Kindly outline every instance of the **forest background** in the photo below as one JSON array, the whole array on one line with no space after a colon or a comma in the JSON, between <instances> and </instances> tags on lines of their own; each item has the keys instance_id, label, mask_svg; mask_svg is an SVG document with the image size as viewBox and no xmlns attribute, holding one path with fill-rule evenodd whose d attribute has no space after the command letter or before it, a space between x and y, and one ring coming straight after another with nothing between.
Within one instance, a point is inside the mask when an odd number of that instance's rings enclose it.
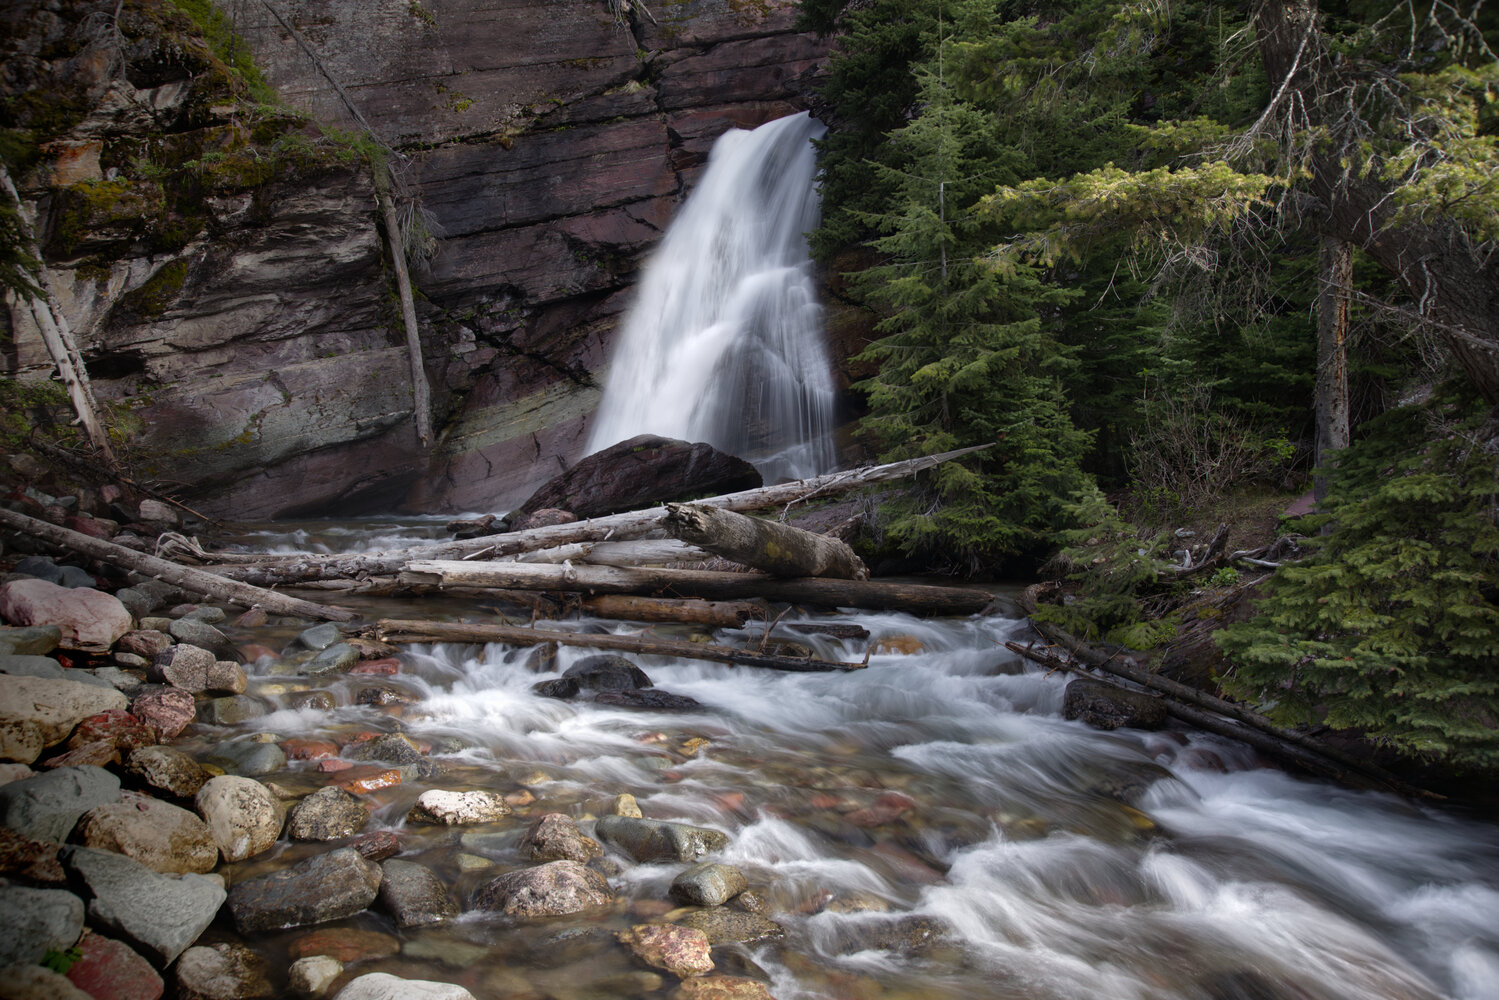
<instances>
[{"instance_id":1,"label":"forest background","mask_svg":"<svg viewBox=\"0 0 1499 1000\"><path fill-rule=\"evenodd\" d=\"M1088 640L1150 650L1204 616L1204 593L1229 591L1242 611L1215 623L1214 683L1284 723L1356 730L1400 751L1475 774L1499 771L1499 269L1499 59L1499 13L1479 2L1103 0L801 0L803 24L838 39L823 105L824 219L813 246L849 304L879 317L866 354L864 439L886 460L989 442L992 448L934 474L924 491L886 506L882 542L886 550L967 572L1046 564L1065 583L1036 616ZM1171 573L1189 528L1284 509L1311 488L1315 513L1283 524L1286 557L1220 568L1208 579Z\"/></svg>"}]
</instances>

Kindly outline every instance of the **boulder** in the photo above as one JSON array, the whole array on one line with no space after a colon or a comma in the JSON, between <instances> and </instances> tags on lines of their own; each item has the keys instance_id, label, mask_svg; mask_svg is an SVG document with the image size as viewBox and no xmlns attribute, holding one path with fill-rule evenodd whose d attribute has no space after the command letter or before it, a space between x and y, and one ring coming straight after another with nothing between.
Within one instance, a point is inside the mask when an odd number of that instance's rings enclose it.
<instances>
[{"instance_id":1,"label":"boulder","mask_svg":"<svg viewBox=\"0 0 1499 1000\"><path fill-rule=\"evenodd\" d=\"M78 722L90 716L115 709L125 709L129 703L125 696L114 688L67 679L56 679L0 674L0 721L30 722L36 726L45 744L49 746L64 742Z\"/></svg>"},{"instance_id":2,"label":"boulder","mask_svg":"<svg viewBox=\"0 0 1499 1000\"><path fill-rule=\"evenodd\" d=\"M639 959L649 966L665 970L683 979L710 972L715 968L710 953L711 947L707 936L698 930L681 926L640 924L620 932L615 936Z\"/></svg>"},{"instance_id":3,"label":"boulder","mask_svg":"<svg viewBox=\"0 0 1499 1000\"><path fill-rule=\"evenodd\" d=\"M573 679L581 690L612 691L650 688L654 685L648 676L626 657L610 654L587 656L570 667L562 675L562 680Z\"/></svg>"},{"instance_id":4,"label":"boulder","mask_svg":"<svg viewBox=\"0 0 1499 1000\"><path fill-rule=\"evenodd\" d=\"M608 904L614 895L603 875L574 861L560 860L538 866L509 872L490 881L478 889L474 903L479 909L500 913L516 919L525 920L576 913Z\"/></svg>"},{"instance_id":5,"label":"boulder","mask_svg":"<svg viewBox=\"0 0 1499 1000\"><path fill-rule=\"evenodd\" d=\"M397 860L389 860L382 864L383 878L378 895L381 904L399 927L426 926L445 922L458 915L459 908L444 881L424 865Z\"/></svg>"},{"instance_id":6,"label":"boulder","mask_svg":"<svg viewBox=\"0 0 1499 1000\"><path fill-rule=\"evenodd\" d=\"M9 885L0 887L0 912L5 915L6 932L0 935L0 967L17 964L30 965L40 963L48 949L61 951L73 946L83 931L85 911L83 901L73 893L59 889L41 889Z\"/></svg>"},{"instance_id":7,"label":"boulder","mask_svg":"<svg viewBox=\"0 0 1499 1000\"><path fill-rule=\"evenodd\" d=\"M408 814L408 821L452 826L495 822L512 812L502 795L486 791L450 791L433 789L423 793Z\"/></svg>"},{"instance_id":8,"label":"boulder","mask_svg":"<svg viewBox=\"0 0 1499 1000\"><path fill-rule=\"evenodd\" d=\"M620 816L603 816L595 822L595 835L606 844L617 848L636 861L672 860L685 863L695 861L704 855L728 846L729 838L722 832L683 824Z\"/></svg>"},{"instance_id":9,"label":"boulder","mask_svg":"<svg viewBox=\"0 0 1499 1000\"><path fill-rule=\"evenodd\" d=\"M513 531L524 531L542 527L546 527L577 522L579 519L577 515L569 511L557 508L544 507L528 513L517 515L512 526Z\"/></svg>"},{"instance_id":10,"label":"boulder","mask_svg":"<svg viewBox=\"0 0 1499 1000\"><path fill-rule=\"evenodd\" d=\"M691 443L649 435L640 435L583 458L567 471L540 487L514 511L514 515L526 515L544 508L559 508L584 518L655 505L669 501L692 499L752 489L764 484L759 472L747 462L702 443Z\"/></svg>"},{"instance_id":11,"label":"boulder","mask_svg":"<svg viewBox=\"0 0 1499 1000\"><path fill-rule=\"evenodd\" d=\"M337 787L326 786L309 795L292 807L288 818L287 831L290 839L305 841L330 841L352 836L365 826L372 814L354 795Z\"/></svg>"},{"instance_id":12,"label":"boulder","mask_svg":"<svg viewBox=\"0 0 1499 1000\"><path fill-rule=\"evenodd\" d=\"M59 859L71 878L86 889L90 897L87 907L90 925L108 930L144 952L158 967L172 963L210 925L226 897L221 877L193 873L175 877L157 873L122 855L71 845L59 852Z\"/></svg>"},{"instance_id":13,"label":"boulder","mask_svg":"<svg viewBox=\"0 0 1499 1000\"><path fill-rule=\"evenodd\" d=\"M562 813L548 813L538 818L527 831L519 845L521 851L535 861L570 860L586 864L589 860L602 854L602 848L600 844L580 831L575 821Z\"/></svg>"},{"instance_id":14,"label":"boulder","mask_svg":"<svg viewBox=\"0 0 1499 1000\"><path fill-rule=\"evenodd\" d=\"M195 814L179 807L138 793L126 791L121 794L120 801L99 806L86 813L78 824L78 840L86 846L123 854L160 873L212 872L217 865L219 851L206 823Z\"/></svg>"},{"instance_id":15,"label":"boulder","mask_svg":"<svg viewBox=\"0 0 1499 1000\"><path fill-rule=\"evenodd\" d=\"M367 908L376 897L382 878L382 870L349 847L310 858L290 867L235 884L229 892L229 908L238 931L247 934L321 923L351 916Z\"/></svg>"},{"instance_id":16,"label":"boulder","mask_svg":"<svg viewBox=\"0 0 1499 1000\"><path fill-rule=\"evenodd\" d=\"M190 756L179 749L159 745L139 748L131 751L125 761L125 772L149 787L179 798L193 798L211 775Z\"/></svg>"},{"instance_id":17,"label":"boulder","mask_svg":"<svg viewBox=\"0 0 1499 1000\"><path fill-rule=\"evenodd\" d=\"M161 977L147 960L123 942L101 935L86 931L77 946L83 956L66 971L66 979L96 1000L158 1000L163 994L165 985Z\"/></svg>"},{"instance_id":18,"label":"boulder","mask_svg":"<svg viewBox=\"0 0 1499 1000\"><path fill-rule=\"evenodd\" d=\"M164 740L178 736L196 716L196 702L189 692L173 688L163 688L140 693L130 703L130 712L143 722L156 728Z\"/></svg>"},{"instance_id":19,"label":"boulder","mask_svg":"<svg viewBox=\"0 0 1499 1000\"><path fill-rule=\"evenodd\" d=\"M281 829L283 816L281 803L264 785L250 778L225 775L215 777L204 783L194 798L195 807L207 824L225 862L244 860L268 849L275 843Z\"/></svg>"},{"instance_id":20,"label":"boulder","mask_svg":"<svg viewBox=\"0 0 1499 1000\"><path fill-rule=\"evenodd\" d=\"M683 915L678 922L683 926L697 929L703 932L714 946L737 942L747 944L784 937L784 928L774 921L760 915L722 907L710 907Z\"/></svg>"},{"instance_id":21,"label":"boulder","mask_svg":"<svg viewBox=\"0 0 1499 1000\"><path fill-rule=\"evenodd\" d=\"M197 946L187 949L178 960L176 971L178 1000L255 1000L277 995L269 980L270 965L264 958L241 944L217 943L211 946Z\"/></svg>"},{"instance_id":22,"label":"boulder","mask_svg":"<svg viewBox=\"0 0 1499 1000\"><path fill-rule=\"evenodd\" d=\"M748 888L747 879L739 869L721 863L705 863L693 867L679 874L672 882L669 892L672 899L682 904L705 907L722 905Z\"/></svg>"},{"instance_id":23,"label":"boulder","mask_svg":"<svg viewBox=\"0 0 1499 1000\"><path fill-rule=\"evenodd\" d=\"M368 973L351 981L335 996L333 1000L475 1000L474 994L459 985L431 981L403 979L386 973Z\"/></svg>"},{"instance_id":24,"label":"boulder","mask_svg":"<svg viewBox=\"0 0 1499 1000\"><path fill-rule=\"evenodd\" d=\"M22 579L0 585L0 616L15 626L54 625L60 629L60 648L100 653L107 652L120 637L133 628L134 622L129 610L114 596L85 587L69 588L37 579Z\"/></svg>"},{"instance_id":25,"label":"boulder","mask_svg":"<svg viewBox=\"0 0 1499 1000\"><path fill-rule=\"evenodd\" d=\"M1092 727L1105 730L1111 730L1122 727L1152 730L1163 728L1167 720L1166 703L1160 699L1143 692L1130 691L1115 685L1085 678L1075 678L1068 683L1065 693L1063 715L1070 720L1080 720Z\"/></svg>"},{"instance_id":26,"label":"boulder","mask_svg":"<svg viewBox=\"0 0 1499 1000\"><path fill-rule=\"evenodd\" d=\"M0 825L30 839L62 843L72 832L80 817L96 807L118 801L120 797L120 779L100 767L79 766L59 768L19 781L0 786Z\"/></svg>"}]
</instances>

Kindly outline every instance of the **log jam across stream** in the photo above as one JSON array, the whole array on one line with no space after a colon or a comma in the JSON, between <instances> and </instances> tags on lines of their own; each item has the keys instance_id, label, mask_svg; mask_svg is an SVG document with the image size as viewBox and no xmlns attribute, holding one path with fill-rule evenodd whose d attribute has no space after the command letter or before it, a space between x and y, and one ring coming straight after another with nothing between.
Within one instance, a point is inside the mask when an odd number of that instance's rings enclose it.
<instances>
[{"instance_id":1,"label":"log jam across stream","mask_svg":"<svg viewBox=\"0 0 1499 1000\"><path fill-rule=\"evenodd\" d=\"M676 711L542 696L534 690L599 651L562 645L539 657L531 647L445 643L403 646L393 674L300 676L280 652L250 662L250 688L272 711L235 726L197 726L185 747L204 757L221 741L330 741L351 758L361 734L402 731L430 752L425 772L360 796L374 814L367 828L400 836L400 859L433 871L457 898L462 914L443 925L402 927L379 905L335 923L246 936L278 968L309 949L339 947L353 957L346 970L462 984L478 998L686 998L698 993L636 959L615 935L641 923L687 920L712 929L714 974L760 981L776 999L961 1000L1165 1000L1493 999L1499 979L1499 831L1492 825L1394 797L1293 777L1262 763L1249 748L1191 730L1100 732L1061 718L1065 677L1026 662L1003 644L1033 637L1023 620L989 615L926 620L899 613L809 613L793 610L776 622L771 639L796 641L818 659L869 664L853 672L787 673L677 657L631 656L657 690L697 702ZM595 863L614 899L576 915L520 921L481 911L475 900L499 874L536 865L522 836L539 816L562 812L606 848ZM738 868L753 894L695 918L671 893L689 860L636 858L598 830L626 793L646 817L720 832L728 842L697 859ZM509 798L514 812L496 822L456 827L414 823L405 817L428 789L493 791ZM535 622L537 628L759 645L763 621L732 629L572 618ZM485 599L446 597L407 602L350 595L366 624L385 617L504 623ZM285 835L270 852L221 870L237 882L339 846L292 841ZM260 778L304 795L340 776L307 759ZM306 623L236 631L234 639L283 649ZM799 624L863 625L869 638L839 639L798 629ZM386 546L374 524L342 530L339 545ZM257 544L315 545L316 535L257 537ZM531 624L512 606L509 623Z\"/></svg>"}]
</instances>

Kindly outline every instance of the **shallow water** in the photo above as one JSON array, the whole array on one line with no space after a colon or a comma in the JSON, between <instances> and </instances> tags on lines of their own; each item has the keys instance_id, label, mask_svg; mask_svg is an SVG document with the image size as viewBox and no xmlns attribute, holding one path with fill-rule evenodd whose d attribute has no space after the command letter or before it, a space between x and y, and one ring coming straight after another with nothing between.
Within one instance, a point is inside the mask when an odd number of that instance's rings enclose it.
<instances>
[{"instance_id":1,"label":"shallow water","mask_svg":"<svg viewBox=\"0 0 1499 1000\"><path fill-rule=\"evenodd\" d=\"M646 816L717 828L733 839L718 859L741 868L787 932L783 940L717 951L717 960L767 978L778 1000L809 998L1213 998L1499 998L1499 839L1494 826L1380 795L1287 776L1231 742L1194 732L1099 732L1059 717L1066 677L1042 673L1002 647L1025 624L1002 618L924 621L900 614L787 615L774 629L829 658L860 661L869 642L895 636L915 652L872 654L867 669L841 674L794 674L650 657L635 658L659 688L699 700L699 711L653 712L539 698L530 689L592 651L562 648L551 672L532 673L525 649L449 645L410 647L394 682L422 699L399 713L352 704L359 681L276 676L273 658L252 665L252 692L322 685L339 703L331 712L283 709L235 730L294 735L400 728L434 744L448 774L372 794L377 824L404 830L407 858L428 864L464 892L524 862L515 843L533 815L560 810L589 825L621 791L634 794ZM676 864L637 865L617 855L619 904L605 912L513 928L472 912L446 928L399 932L377 911L345 923L394 936L403 951L353 968L464 983L479 997L667 997L676 981L641 971L608 933L663 913ZM536 800L503 825L460 831L403 825L406 811L425 787L530 790ZM496 620L478 601L367 606L367 614ZM797 623L833 620L867 626L868 642L795 634ZM315 850L298 844L237 868L236 879ZM325 779L306 763L272 780L309 790ZM639 631L644 625L569 621L554 627ZM304 928L261 941L271 955L308 932ZM679 636L688 630L656 625L657 634ZM750 636L719 631L719 642Z\"/></svg>"}]
</instances>

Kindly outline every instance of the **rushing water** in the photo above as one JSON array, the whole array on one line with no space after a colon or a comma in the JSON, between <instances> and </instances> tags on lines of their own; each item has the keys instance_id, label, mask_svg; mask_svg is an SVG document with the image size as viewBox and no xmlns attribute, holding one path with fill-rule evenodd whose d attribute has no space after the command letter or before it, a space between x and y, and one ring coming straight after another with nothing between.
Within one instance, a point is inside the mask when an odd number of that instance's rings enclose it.
<instances>
[{"instance_id":1,"label":"rushing water","mask_svg":"<svg viewBox=\"0 0 1499 1000\"><path fill-rule=\"evenodd\" d=\"M837 674L792 674L662 658L636 658L659 688L698 699L702 709L670 714L540 698L530 690L591 651L564 648L548 673L532 673L524 649L447 645L410 648L393 682L421 698L398 712L354 704L360 681L291 678L269 657L252 666L252 689L286 705L290 687L324 685L339 705L330 712L283 708L241 729L298 736L401 728L434 744L446 775L373 793L377 824L403 830L406 858L429 865L465 894L496 873L528 864L515 845L531 817L555 810L575 816L586 830L620 792L635 794L646 816L717 828L733 839L717 859L741 868L786 932L784 940L716 951L720 965L765 976L777 1000L1013 998L1017 1000L1366 1000L1370 998L1489 1000L1499 996L1499 841L1494 826L1380 795L1292 777L1262 764L1247 748L1192 731L1103 733L1059 716L1066 677L1044 673L1003 649L1026 625L1000 616L926 621L898 614L789 615L774 630L829 658L857 661L881 637L908 651L872 654L867 669ZM356 968L463 983L479 997L667 997L675 983L641 972L608 933L668 910L666 889L683 864L636 864L614 855L623 868L609 880L624 901L605 912L511 928L472 911L447 927L399 931L373 911L350 922L400 937L401 953ZM507 824L464 833L404 824L405 813L425 787L530 790L537 799ZM494 620L496 609L456 599L445 605L366 605L366 614ZM869 641L797 635L799 622L862 623ZM303 791L326 779L305 763L273 779ZM568 620L554 627L637 632L645 625ZM755 626L717 632L717 641L754 641ZM260 942L272 952L304 931ZM684 627L654 626L659 635L682 635Z\"/></svg>"},{"instance_id":2,"label":"rushing water","mask_svg":"<svg viewBox=\"0 0 1499 1000\"><path fill-rule=\"evenodd\" d=\"M644 432L709 444L754 462L768 481L817 475L832 468L831 429L834 391L804 234L817 226L816 164L811 141L826 130L805 113L773 121L753 131L732 130L717 140L705 173L650 261L614 351L603 399L593 422L590 452Z\"/></svg>"}]
</instances>

